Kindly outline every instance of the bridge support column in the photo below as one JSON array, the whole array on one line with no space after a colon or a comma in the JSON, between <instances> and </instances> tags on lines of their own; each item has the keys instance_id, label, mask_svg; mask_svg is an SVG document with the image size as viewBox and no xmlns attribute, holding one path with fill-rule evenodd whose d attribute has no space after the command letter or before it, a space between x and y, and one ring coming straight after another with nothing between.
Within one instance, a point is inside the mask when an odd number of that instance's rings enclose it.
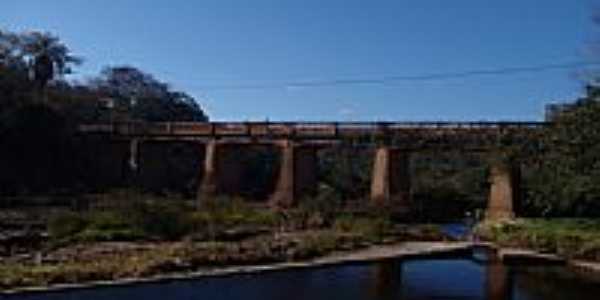
<instances>
[{"instance_id":1,"label":"bridge support column","mask_svg":"<svg viewBox=\"0 0 600 300\"><path fill-rule=\"evenodd\" d=\"M373 167L371 187L371 202L378 206L390 206L396 212L405 212L409 209L410 201L410 153L397 151L388 147L381 147L376 150Z\"/></svg>"},{"instance_id":2,"label":"bridge support column","mask_svg":"<svg viewBox=\"0 0 600 300\"><path fill-rule=\"evenodd\" d=\"M290 141L286 141L279 145L281 149L281 157L277 181L275 189L269 201L270 205L274 208L289 208L296 204L298 198L314 192L316 181L316 149L309 147L304 147L301 145L296 145Z\"/></svg>"},{"instance_id":3,"label":"bridge support column","mask_svg":"<svg viewBox=\"0 0 600 300\"><path fill-rule=\"evenodd\" d=\"M127 169L126 167L127 172L125 173L127 182L132 186L137 185L139 180L140 158L140 141L138 138L134 138L129 141L129 145L127 161Z\"/></svg>"},{"instance_id":4,"label":"bridge support column","mask_svg":"<svg viewBox=\"0 0 600 300\"><path fill-rule=\"evenodd\" d=\"M217 193L218 173L217 167L218 159L218 143L214 140L212 140L205 144L204 159L202 177L200 184L198 186L198 191L197 195L198 207L200 207L204 202L213 200Z\"/></svg>"},{"instance_id":5,"label":"bridge support column","mask_svg":"<svg viewBox=\"0 0 600 300\"><path fill-rule=\"evenodd\" d=\"M504 163L497 163L492 165L490 171L490 192L488 201L488 205L486 213L486 219L491 220L509 219L515 217L514 208L514 203L519 193L520 171L518 166Z\"/></svg>"},{"instance_id":6,"label":"bridge support column","mask_svg":"<svg viewBox=\"0 0 600 300\"><path fill-rule=\"evenodd\" d=\"M129 153L128 164L129 168L132 173L136 173L139 167L139 139L135 138L130 140L129 149Z\"/></svg>"}]
</instances>

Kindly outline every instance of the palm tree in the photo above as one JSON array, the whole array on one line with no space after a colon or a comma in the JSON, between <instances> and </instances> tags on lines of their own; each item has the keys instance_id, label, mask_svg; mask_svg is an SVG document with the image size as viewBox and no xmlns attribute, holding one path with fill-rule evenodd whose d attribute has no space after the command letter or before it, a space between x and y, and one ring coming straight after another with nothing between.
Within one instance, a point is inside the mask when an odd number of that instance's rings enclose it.
<instances>
[{"instance_id":1,"label":"palm tree","mask_svg":"<svg viewBox=\"0 0 600 300\"><path fill-rule=\"evenodd\" d=\"M59 40L59 38L49 33L32 32L21 35L22 51L28 63L30 76L34 81L39 93L44 97L44 92L49 82L57 76L61 76L72 72L71 66L81 64L82 60L78 57L71 55L69 48Z\"/></svg>"}]
</instances>

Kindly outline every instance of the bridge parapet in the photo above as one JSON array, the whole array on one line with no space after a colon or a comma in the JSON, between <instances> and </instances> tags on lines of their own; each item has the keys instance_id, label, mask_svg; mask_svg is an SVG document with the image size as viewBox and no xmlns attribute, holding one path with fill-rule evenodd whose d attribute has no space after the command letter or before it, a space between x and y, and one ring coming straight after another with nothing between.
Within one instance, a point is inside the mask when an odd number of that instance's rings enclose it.
<instances>
[{"instance_id":1,"label":"bridge parapet","mask_svg":"<svg viewBox=\"0 0 600 300\"><path fill-rule=\"evenodd\" d=\"M168 141L185 140L205 140L216 139L232 143L271 143L281 140L294 140L317 144L351 141L355 145L371 145L384 143L389 145L407 149L438 148L443 147L474 149L486 148L503 143L522 144L533 133L539 132L549 123L535 122L340 122L277 122L273 123L261 122L214 122L210 123L188 122L157 122L153 123L135 122L122 123L81 125L79 131L84 134L102 134L118 139L135 139Z\"/></svg>"},{"instance_id":2,"label":"bridge parapet","mask_svg":"<svg viewBox=\"0 0 600 300\"><path fill-rule=\"evenodd\" d=\"M123 123L89 124L81 125L79 129L81 133L99 133L129 136L209 136L213 137L226 136L261 136L311 138L336 138L381 135L388 135L397 133L418 132L434 133L439 132L497 132L521 130L533 130L541 128L549 124L542 122L339 122L277 122L273 123L261 122L214 122L210 123L190 122L129 122Z\"/></svg>"}]
</instances>

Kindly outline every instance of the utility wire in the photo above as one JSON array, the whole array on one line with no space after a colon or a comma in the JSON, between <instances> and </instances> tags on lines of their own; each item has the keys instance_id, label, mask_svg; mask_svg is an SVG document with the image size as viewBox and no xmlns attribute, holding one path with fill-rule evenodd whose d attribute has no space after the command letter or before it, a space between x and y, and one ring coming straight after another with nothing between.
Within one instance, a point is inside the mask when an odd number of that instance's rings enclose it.
<instances>
[{"instance_id":1,"label":"utility wire","mask_svg":"<svg viewBox=\"0 0 600 300\"><path fill-rule=\"evenodd\" d=\"M493 76L508 75L524 73L537 73L546 71L566 69L573 69L583 67L600 66L600 62L572 62L572 63L540 65L534 66L528 66L472 70L459 72L439 73L435 73L419 75L393 76L387 76L367 78L357 78L353 79L347 78L342 78L326 80L293 81L287 82L268 82L253 84L211 85L213 86L200 86L200 88L208 90L247 90L268 89L291 88L323 87L349 85L372 85L377 84L382 85L400 82L430 81L473 77L486 76Z\"/></svg>"}]
</instances>

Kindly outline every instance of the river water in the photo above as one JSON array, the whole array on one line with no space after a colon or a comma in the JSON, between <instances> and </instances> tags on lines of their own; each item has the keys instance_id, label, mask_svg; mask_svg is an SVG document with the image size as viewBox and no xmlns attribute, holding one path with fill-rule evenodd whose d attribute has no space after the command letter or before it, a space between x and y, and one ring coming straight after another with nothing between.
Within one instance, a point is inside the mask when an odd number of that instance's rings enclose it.
<instances>
[{"instance_id":1,"label":"river water","mask_svg":"<svg viewBox=\"0 0 600 300\"><path fill-rule=\"evenodd\" d=\"M238 299L251 300L270 300L274 299L293 300L307 299L314 300L331 300L404 299L408 300L473 299L553 300L557 299L600 300L600 281L578 274L563 267L510 267L497 264L487 264L468 259L393 260L377 263L339 266L322 268L286 271L249 275L237 275L233 276L120 287L115 287L13 296L0 296L0 299L47 300L63 299L68 300L80 299L85 300L156 300L160 299L187 300L197 299L222 300Z\"/></svg>"}]
</instances>

